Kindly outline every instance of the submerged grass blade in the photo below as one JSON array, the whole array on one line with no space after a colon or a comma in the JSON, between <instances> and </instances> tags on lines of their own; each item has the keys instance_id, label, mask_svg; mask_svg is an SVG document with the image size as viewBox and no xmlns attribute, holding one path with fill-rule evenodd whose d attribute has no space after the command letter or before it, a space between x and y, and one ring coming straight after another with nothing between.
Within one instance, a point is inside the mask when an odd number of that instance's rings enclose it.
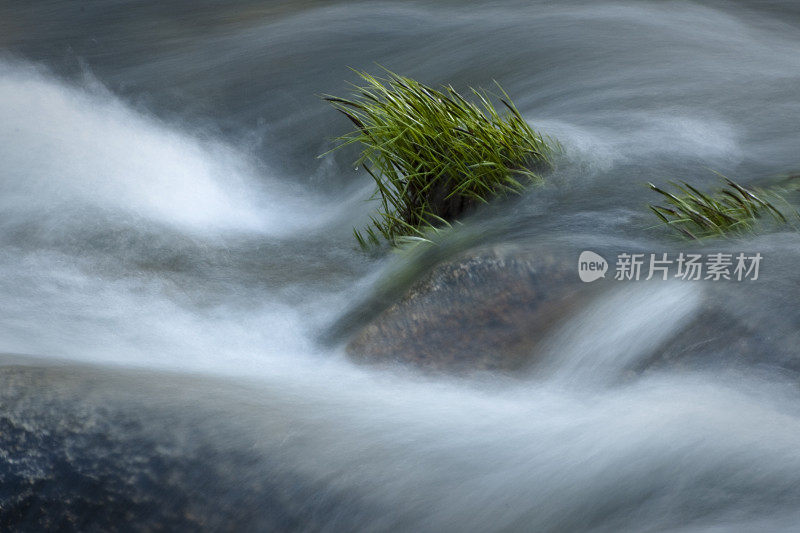
<instances>
[{"instance_id":1,"label":"submerged grass blade","mask_svg":"<svg viewBox=\"0 0 800 533\"><path fill-rule=\"evenodd\" d=\"M764 198L771 196L786 203L779 193L749 189L723 176L724 187L713 193L705 193L685 182L681 184L670 183L677 191L676 195L648 182L650 189L659 194L665 199L669 206L649 205L660 221L687 237L694 239L752 231L756 224L766 215L779 225L788 223L786 216L769 201Z\"/></svg>"}]
</instances>

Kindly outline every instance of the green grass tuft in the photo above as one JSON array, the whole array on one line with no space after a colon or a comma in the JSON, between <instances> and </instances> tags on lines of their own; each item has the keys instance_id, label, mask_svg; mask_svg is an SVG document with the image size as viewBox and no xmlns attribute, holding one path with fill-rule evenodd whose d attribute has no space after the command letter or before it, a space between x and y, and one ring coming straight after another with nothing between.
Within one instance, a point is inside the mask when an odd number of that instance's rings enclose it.
<instances>
[{"instance_id":1,"label":"green grass tuft","mask_svg":"<svg viewBox=\"0 0 800 533\"><path fill-rule=\"evenodd\" d=\"M347 99L326 95L322 97L355 124L355 130L339 138L337 149L354 143L364 148L355 165L364 167L378 187L375 195L381 202L378 214L371 217L371 225L362 231L354 230L355 239L365 248L378 244L384 239L396 246L409 237L424 238L429 229L445 226L479 204L509 193L519 193L529 184L541 181L541 172L553 167L553 156L562 149L558 143L534 131L525 121L505 91L497 84L503 114L492 104L489 92L471 88L472 103L449 86L437 90L411 79L387 71L387 78L376 78L364 72L356 72L367 85L354 87L353 97Z\"/></svg>"},{"instance_id":2,"label":"green grass tuft","mask_svg":"<svg viewBox=\"0 0 800 533\"><path fill-rule=\"evenodd\" d=\"M761 220L765 218L779 224L788 224L787 218L772 202L786 202L777 192L755 189L749 189L723 176L725 186L714 193L704 193L685 182L681 184L669 182L676 192L672 193L649 183L650 188L661 195L667 202L667 206L649 205L651 209L661 221L685 236L693 239L751 232Z\"/></svg>"}]
</instances>

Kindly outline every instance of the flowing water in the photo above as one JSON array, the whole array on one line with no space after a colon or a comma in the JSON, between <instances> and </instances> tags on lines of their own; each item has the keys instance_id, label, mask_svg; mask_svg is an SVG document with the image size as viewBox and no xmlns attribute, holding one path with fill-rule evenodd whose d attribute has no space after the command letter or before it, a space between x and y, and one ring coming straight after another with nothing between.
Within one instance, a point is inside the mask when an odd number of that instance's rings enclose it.
<instances>
[{"instance_id":1,"label":"flowing water","mask_svg":"<svg viewBox=\"0 0 800 533\"><path fill-rule=\"evenodd\" d=\"M603 280L613 291L562 321L548 339L542 369L521 380L487 376L451 379L355 366L327 333L357 302L367 299L382 276L406 260L401 256L367 258L354 248L351 228L368 220L370 177L350 167L353 152L317 159L349 125L315 95L346 93L350 67L377 71L376 63L434 85L485 86L500 80L530 123L561 140L566 154L547 186L464 222L484 243L511 242L605 253L679 251L682 244L651 228L646 182L685 179L710 187L719 181L712 169L751 185L800 168L800 10L795 2L624 2L592 1L403 2L25 1L5 0L0 12L0 352L207 375L258 384L266 428L260 437L285 468L299 472L322 493L344 494L343 505L308 527L427 530L793 531L800 520L800 402L796 372L800 238L793 230L709 245L705 251L759 252L764 256L760 280L738 284L626 283ZM728 354L694 349L708 364L630 373L700 313L707 301L716 301L782 348L721 369Z\"/></svg>"}]
</instances>

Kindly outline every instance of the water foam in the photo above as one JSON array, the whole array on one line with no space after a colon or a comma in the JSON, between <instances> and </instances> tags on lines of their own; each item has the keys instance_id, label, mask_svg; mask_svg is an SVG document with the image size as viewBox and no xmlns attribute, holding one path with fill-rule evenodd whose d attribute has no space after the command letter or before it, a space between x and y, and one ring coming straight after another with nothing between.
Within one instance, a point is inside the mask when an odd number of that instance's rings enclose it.
<instances>
[{"instance_id":1,"label":"water foam","mask_svg":"<svg viewBox=\"0 0 800 533\"><path fill-rule=\"evenodd\" d=\"M338 211L322 205L321 201L266 174L266 170L241 151L222 141L204 139L185 128L170 125L130 107L95 82L77 86L60 81L30 64L0 60L0 160L4 161L0 180L0 209L7 215L24 216L31 213L40 218L69 219L69 215L91 207L165 223L186 231L205 233L225 230L260 232L281 236L326 224Z\"/></svg>"}]
</instances>

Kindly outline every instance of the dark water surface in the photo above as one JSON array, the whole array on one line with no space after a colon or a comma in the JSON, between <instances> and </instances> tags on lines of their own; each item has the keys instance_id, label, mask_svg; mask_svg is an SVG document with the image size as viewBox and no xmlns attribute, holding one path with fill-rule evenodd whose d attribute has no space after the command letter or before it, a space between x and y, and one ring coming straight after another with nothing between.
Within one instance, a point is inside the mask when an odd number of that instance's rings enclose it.
<instances>
[{"instance_id":1,"label":"dark water surface","mask_svg":"<svg viewBox=\"0 0 800 533\"><path fill-rule=\"evenodd\" d=\"M231 391L243 377L250 385L219 399L228 417L247 410L241 447L248 450L248 469L285 484L294 504L316 509L313 519L291 521L295 529L442 530L750 531L795 530L800 517L800 393L796 390L800 237L791 231L708 244L699 251L759 252L764 256L760 281L740 284L617 284L614 295L564 322L551 341L549 372L511 383L489 377L454 381L362 369L345 360L340 346L318 340L402 258L367 259L354 249L351 230L369 215L370 177L351 168L352 152L316 159L349 125L315 95L346 92L351 67L376 71L379 64L431 84L488 86L500 80L530 123L561 140L566 155L546 187L467 220L462 231L477 233L479 241L615 253L682 251L690 247L653 228L646 182L681 178L709 187L719 179L709 168L754 186L800 169L800 10L796 2L408 2L4 1L0 12L0 352L225 378ZM618 379L715 300L778 347L735 368L666 369ZM225 513L215 527L269 524L276 507L242 496L240 518ZM236 427L205 427L211 451L236 449ZM709 361L724 360L728 353L708 353ZM303 492L289 485L302 478Z\"/></svg>"}]
</instances>

